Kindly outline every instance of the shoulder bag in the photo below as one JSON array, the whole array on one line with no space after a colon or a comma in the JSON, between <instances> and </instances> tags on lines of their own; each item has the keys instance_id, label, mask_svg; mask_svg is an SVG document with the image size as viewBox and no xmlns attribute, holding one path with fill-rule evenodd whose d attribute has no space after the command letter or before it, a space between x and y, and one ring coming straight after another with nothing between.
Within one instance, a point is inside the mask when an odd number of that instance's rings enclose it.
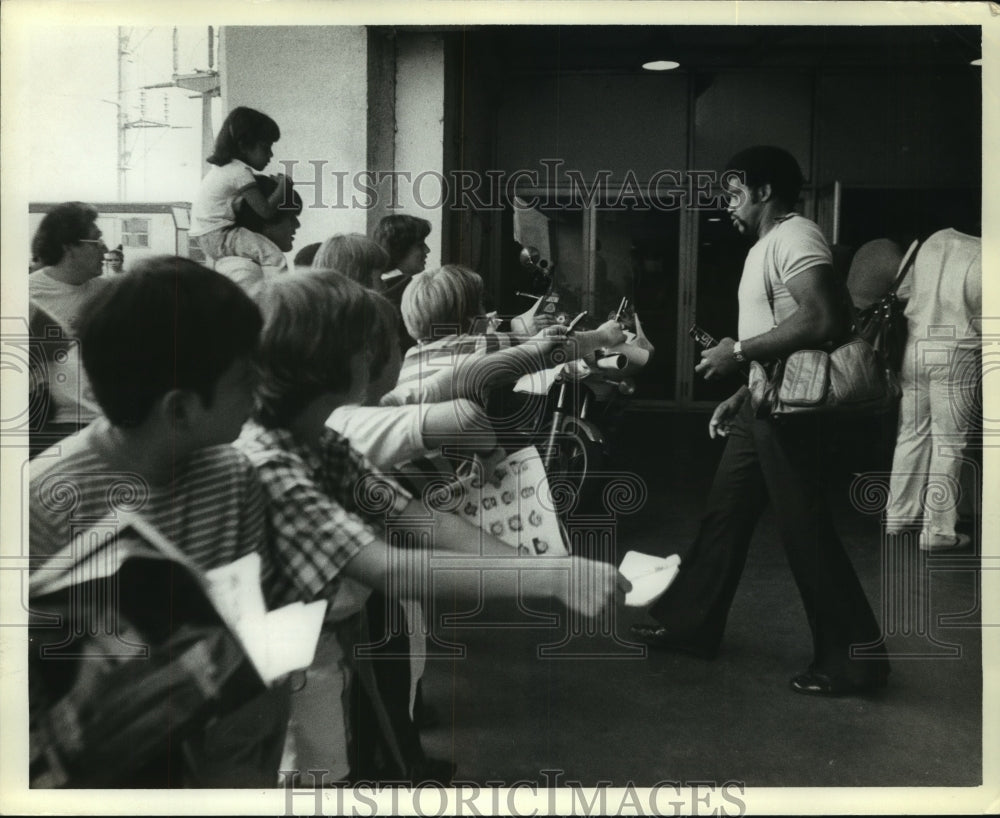
<instances>
[{"instance_id":1,"label":"shoulder bag","mask_svg":"<svg viewBox=\"0 0 1000 818\"><path fill-rule=\"evenodd\" d=\"M751 362L748 382L752 405L759 417L782 417L811 413L876 414L889 410L899 398L901 392L897 374L889 367L883 354L860 334L856 322L847 341L828 352L821 349L798 350L783 358L766 365L756 361ZM765 284L770 308L774 319L774 298L771 283L765 272Z\"/></svg>"}]
</instances>

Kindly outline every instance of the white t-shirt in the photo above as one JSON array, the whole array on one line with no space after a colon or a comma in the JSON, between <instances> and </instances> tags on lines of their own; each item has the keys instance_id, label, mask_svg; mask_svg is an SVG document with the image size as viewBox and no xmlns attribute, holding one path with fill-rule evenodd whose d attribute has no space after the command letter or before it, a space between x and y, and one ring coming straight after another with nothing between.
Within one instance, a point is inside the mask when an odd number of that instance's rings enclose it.
<instances>
[{"instance_id":1,"label":"white t-shirt","mask_svg":"<svg viewBox=\"0 0 1000 818\"><path fill-rule=\"evenodd\" d=\"M900 299L906 302L905 311L909 329L909 343L914 344L929 337L949 339L975 338L981 334L981 327L974 321L982 314L982 244L980 239L949 228L934 233L920 247L911 269L901 283L898 292Z\"/></svg>"},{"instance_id":2,"label":"white t-shirt","mask_svg":"<svg viewBox=\"0 0 1000 818\"><path fill-rule=\"evenodd\" d=\"M212 166L202 181L198 192L192 203L190 237L197 237L222 228L229 227L235 224L235 202L239 194L256 185L253 169L240 159L234 159L224 166Z\"/></svg>"},{"instance_id":3,"label":"white t-shirt","mask_svg":"<svg viewBox=\"0 0 1000 818\"><path fill-rule=\"evenodd\" d=\"M29 316L33 341L38 347L38 353L44 361L52 410L49 421L56 423L89 423L101 413L83 366L77 341L79 320L88 301L111 283L111 279L99 276L78 284L68 284L52 278L42 269L29 276Z\"/></svg>"},{"instance_id":4,"label":"white t-shirt","mask_svg":"<svg viewBox=\"0 0 1000 818\"><path fill-rule=\"evenodd\" d=\"M801 272L820 265L832 266L832 253L818 226L813 222L792 212L778 222L768 233L754 244L746 259L738 291L739 307L738 335L741 341L766 333L795 312L798 305L785 284ZM765 276L770 280L774 302L773 314L768 299Z\"/></svg>"},{"instance_id":5,"label":"white t-shirt","mask_svg":"<svg viewBox=\"0 0 1000 818\"><path fill-rule=\"evenodd\" d=\"M215 271L225 275L239 285L251 298L256 299L266 280L275 276L288 273L287 264L279 265L260 265L250 259L238 256L226 256L214 261L214 267ZM280 250L272 244L276 253L280 254ZM268 241L265 236L258 236L263 241Z\"/></svg>"},{"instance_id":6,"label":"white t-shirt","mask_svg":"<svg viewBox=\"0 0 1000 818\"><path fill-rule=\"evenodd\" d=\"M424 444L422 434L423 415L428 407L418 404L395 407L375 407L354 405L337 407L327 420L326 425L349 440L352 446L370 460L377 468L385 470L402 463L427 455L429 451Z\"/></svg>"}]
</instances>

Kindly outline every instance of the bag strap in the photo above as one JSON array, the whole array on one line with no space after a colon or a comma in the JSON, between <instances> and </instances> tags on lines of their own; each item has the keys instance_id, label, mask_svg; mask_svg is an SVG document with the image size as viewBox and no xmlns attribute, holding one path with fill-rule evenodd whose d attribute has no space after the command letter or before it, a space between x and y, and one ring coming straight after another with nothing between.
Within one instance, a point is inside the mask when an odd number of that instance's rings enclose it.
<instances>
[{"instance_id":1,"label":"bag strap","mask_svg":"<svg viewBox=\"0 0 1000 818\"><path fill-rule=\"evenodd\" d=\"M911 244L907 250L901 262L899 270L887 294L895 294L906 275L914 263L921 242L918 237Z\"/></svg>"},{"instance_id":2,"label":"bag strap","mask_svg":"<svg viewBox=\"0 0 1000 818\"><path fill-rule=\"evenodd\" d=\"M777 327L777 322L774 307L774 293L769 274L766 268L763 264L763 276L766 294L772 318L773 325Z\"/></svg>"}]
</instances>

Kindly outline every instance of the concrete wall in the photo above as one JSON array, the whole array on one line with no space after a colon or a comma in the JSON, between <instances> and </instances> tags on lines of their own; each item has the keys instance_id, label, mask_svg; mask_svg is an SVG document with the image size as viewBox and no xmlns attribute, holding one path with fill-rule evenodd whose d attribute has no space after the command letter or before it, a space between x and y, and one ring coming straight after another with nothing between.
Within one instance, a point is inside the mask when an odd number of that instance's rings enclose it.
<instances>
[{"instance_id":1,"label":"concrete wall","mask_svg":"<svg viewBox=\"0 0 1000 818\"><path fill-rule=\"evenodd\" d=\"M818 176L821 183L839 180L846 186L974 187L981 184L981 151L982 73L976 66L941 68L915 68L909 71L859 70L826 71L819 76L817 95Z\"/></svg>"},{"instance_id":2,"label":"concrete wall","mask_svg":"<svg viewBox=\"0 0 1000 818\"><path fill-rule=\"evenodd\" d=\"M437 33L417 33L405 32L398 35L396 42L395 122L395 170L411 174L411 181L399 185L399 209L393 211L426 218L432 224L432 231L427 241L431 251L427 261L427 270L442 265L442 241L447 192L437 176L444 173L445 95L445 50L443 36Z\"/></svg>"},{"instance_id":3,"label":"concrete wall","mask_svg":"<svg viewBox=\"0 0 1000 818\"><path fill-rule=\"evenodd\" d=\"M812 98L813 70L741 70L736 71L704 72L698 79L707 84L695 101L695 115L694 168L719 172L736 152L753 145L768 144L784 147L797 159L806 177L810 176L812 157Z\"/></svg>"},{"instance_id":4,"label":"concrete wall","mask_svg":"<svg viewBox=\"0 0 1000 818\"><path fill-rule=\"evenodd\" d=\"M220 32L220 58L223 112L241 104L264 111L278 122L282 135L266 173L284 172L281 160L294 162L292 178L305 204L292 255L303 246L341 232L368 232L367 213L363 205L368 197L353 183L368 167L367 120L368 98L367 70L368 32L364 26L285 27L257 26L225 26ZM342 193L334 172L343 174ZM351 206L354 198L363 206Z\"/></svg>"}]
</instances>

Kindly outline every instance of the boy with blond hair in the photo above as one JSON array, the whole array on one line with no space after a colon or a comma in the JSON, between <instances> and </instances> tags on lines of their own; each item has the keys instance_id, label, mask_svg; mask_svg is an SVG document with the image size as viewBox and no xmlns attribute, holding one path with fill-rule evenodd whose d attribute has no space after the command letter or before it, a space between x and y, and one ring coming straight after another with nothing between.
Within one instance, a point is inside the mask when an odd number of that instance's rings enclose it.
<instances>
[{"instance_id":1,"label":"boy with blond hair","mask_svg":"<svg viewBox=\"0 0 1000 818\"><path fill-rule=\"evenodd\" d=\"M489 388L514 381L521 375L552 365L552 360L537 354L552 347L552 338L567 333L563 327L555 325L527 338L514 333L492 332L472 334L473 321L483 314L483 281L477 273L463 266L451 264L413 276L402 297L401 312L408 333L418 343L407 350L397 386L383 398L383 405L397 405L422 402L431 403L458 397L473 397L482 400ZM618 322L611 320L593 331L577 333L568 344L559 347L561 360L588 355L598 349L624 343L625 336Z\"/></svg>"}]
</instances>

